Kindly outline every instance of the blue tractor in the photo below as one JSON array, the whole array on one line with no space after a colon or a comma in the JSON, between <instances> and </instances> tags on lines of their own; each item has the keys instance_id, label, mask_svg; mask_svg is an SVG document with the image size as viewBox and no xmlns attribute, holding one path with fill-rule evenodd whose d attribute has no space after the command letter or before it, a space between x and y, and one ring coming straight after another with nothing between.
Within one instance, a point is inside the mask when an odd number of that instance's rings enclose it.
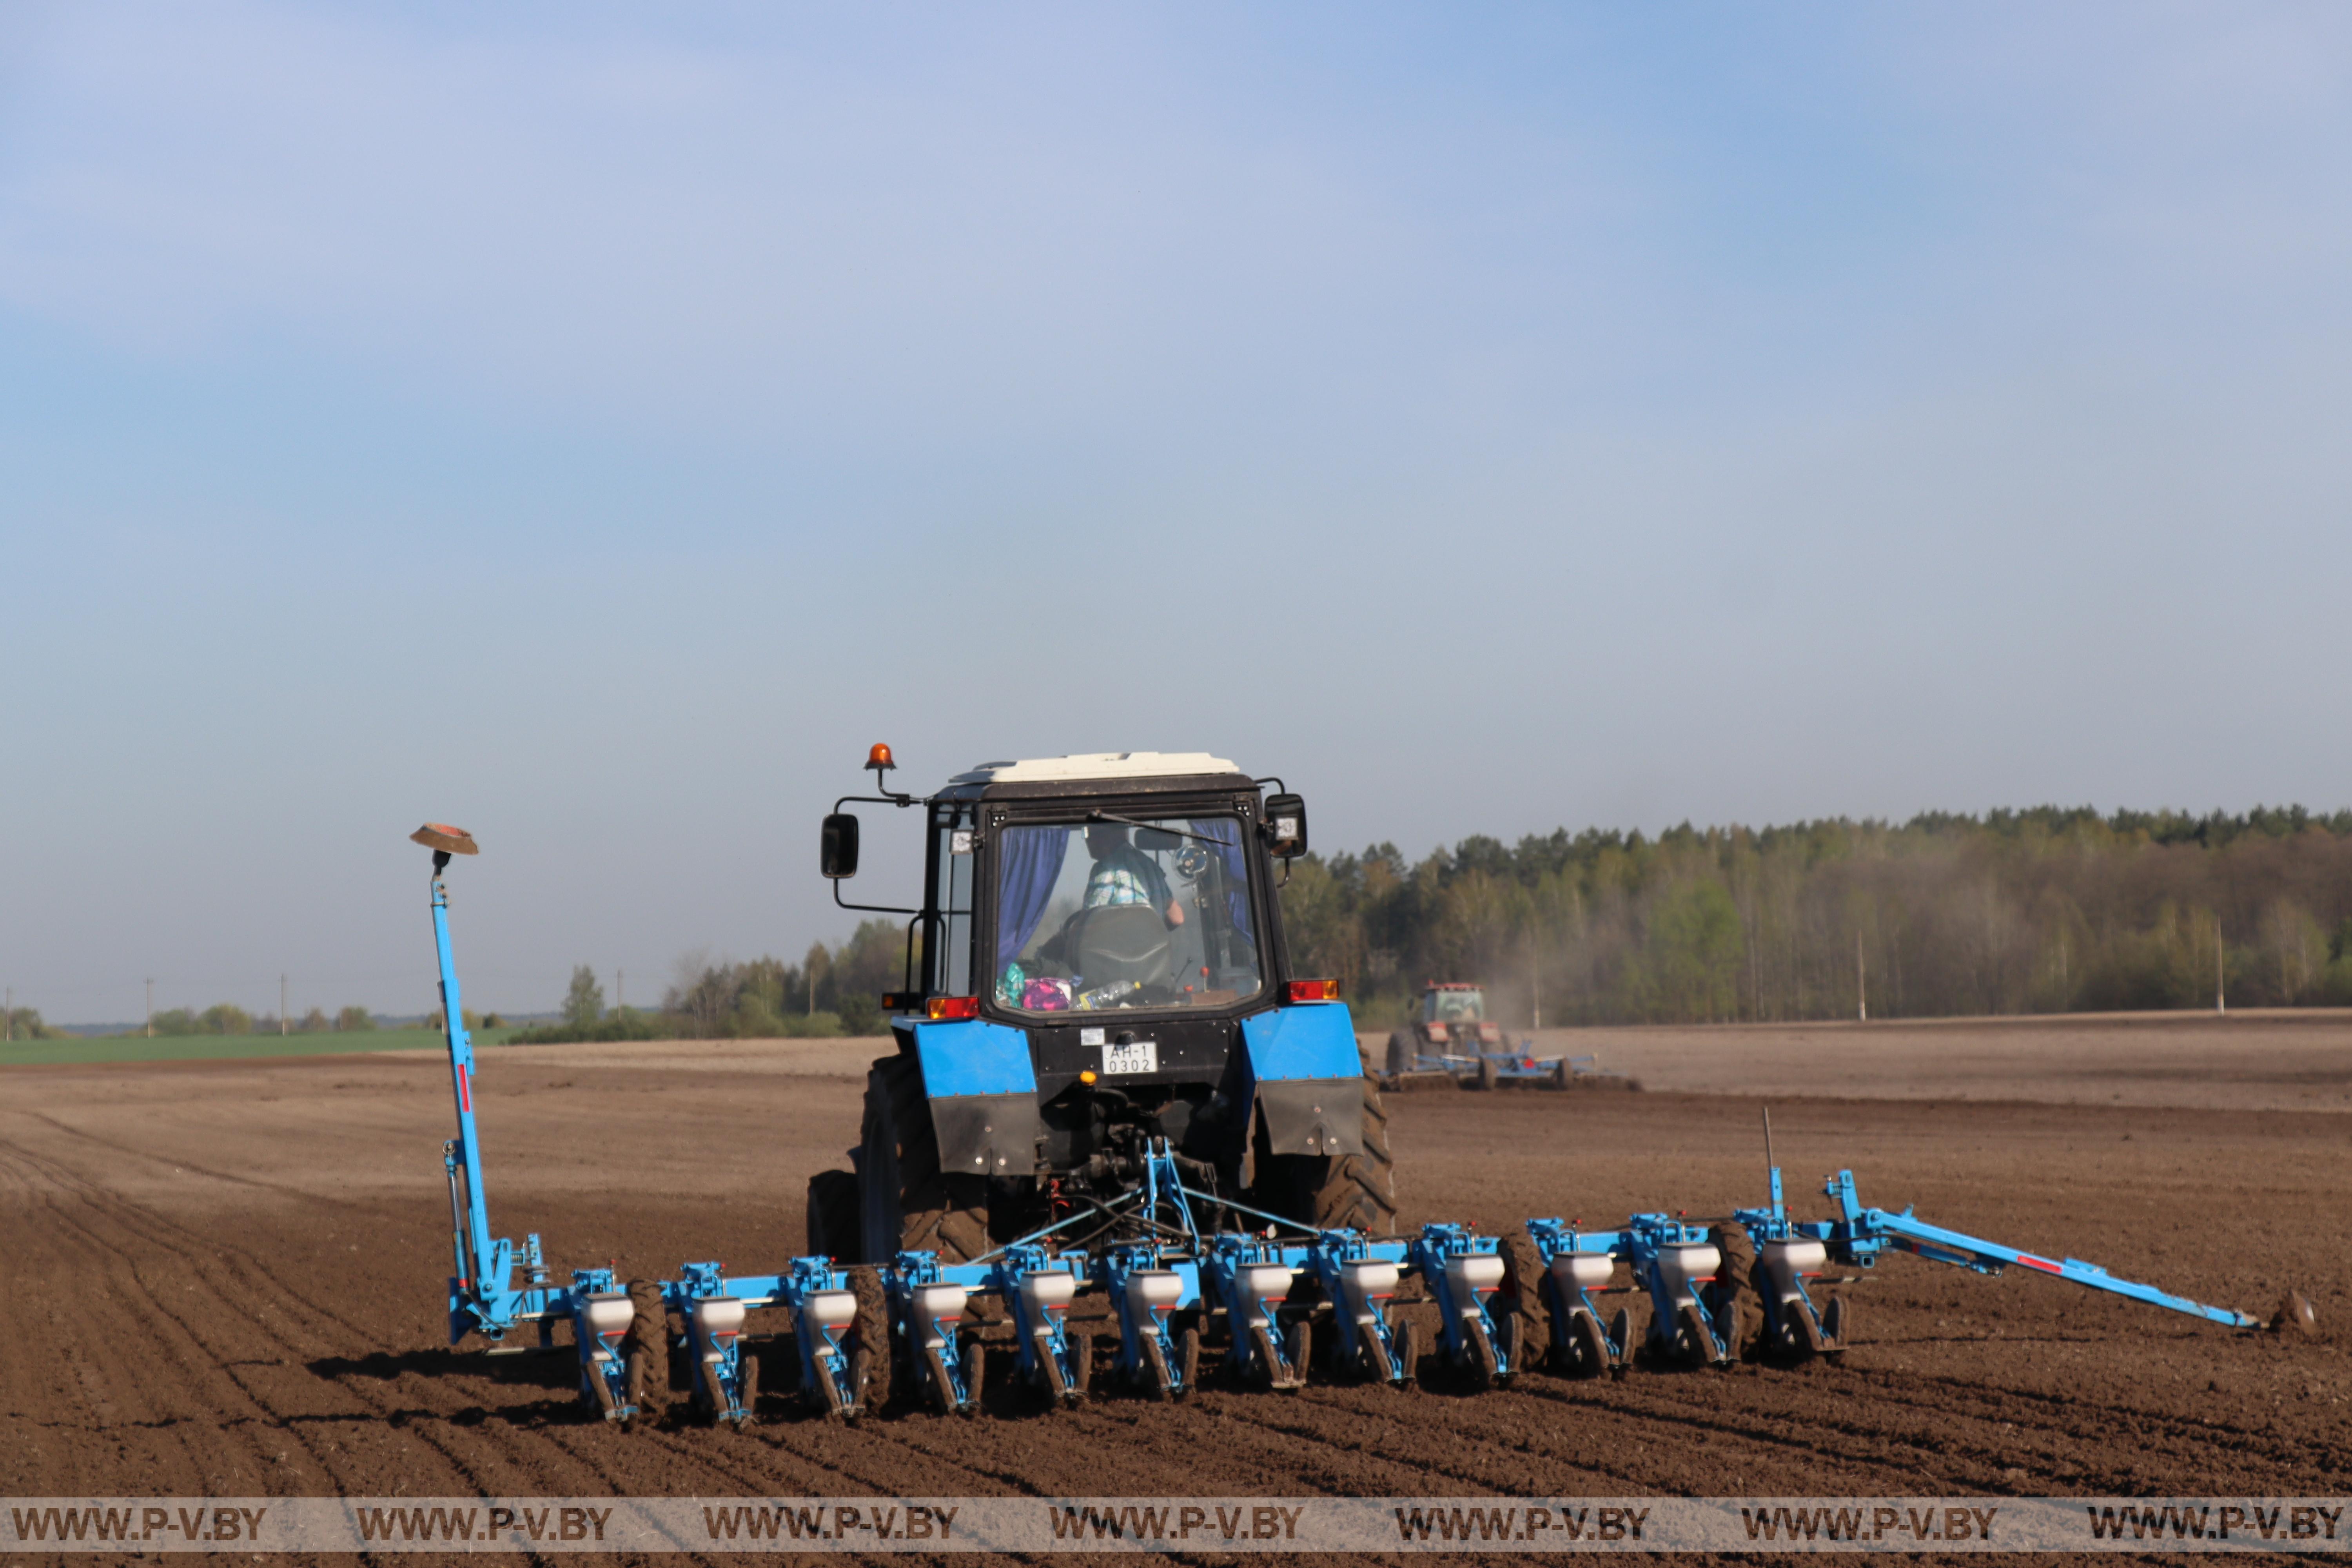
<instances>
[{"instance_id":1,"label":"blue tractor","mask_svg":"<svg viewBox=\"0 0 2352 1568\"><path fill-rule=\"evenodd\" d=\"M889 790L890 751L873 748L876 794L842 796L824 823L821 867L842 907L907 918L905 987L883 997L896 1049L871 1064L853 1169L818 1173L808 1188L808 1251L851 1267L867 1317L885 1311L872 1269L914 1251L952 1265L983 1259L1050 1227L1063 1247L1109 1246L1135 1224L1108 1215L1139 1190L1150 1162L1171 1163L1190 1190L1235 1205L1231 1218L1274 1215L1310 1231L1345 1227L1385 1236L1395 1222L1393 1166L1378 1087L1333 982L1296 977L1283 936L1277 885L1307 844L1305 803L1276 779L1257 780L1205 753L1124 752L983 763L925 798ZM861 822L851 805L922 813L925 867L919 902L905 908L849 903L842 889L857 870Z\"/></svg>"}]
</instances>

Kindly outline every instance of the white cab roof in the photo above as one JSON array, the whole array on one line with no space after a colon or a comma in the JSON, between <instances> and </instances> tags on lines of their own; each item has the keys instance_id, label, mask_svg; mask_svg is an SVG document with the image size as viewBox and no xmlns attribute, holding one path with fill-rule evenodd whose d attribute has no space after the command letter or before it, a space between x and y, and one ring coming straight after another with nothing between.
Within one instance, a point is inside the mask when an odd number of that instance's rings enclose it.
<instances>
[{"instance_id":1,"label":"white cab roof","mask_svg":"<svg viewBox=\"0 0 2352 1568\"><path fill-rule=\"evenodd\" d=\"M1167 753L1149 752L1077 754L1054 758L986 763L953 777L953 784L981 784L1128 779L1240 773L1234 763L1204 753Z\"/></svg>"}]
</instances>

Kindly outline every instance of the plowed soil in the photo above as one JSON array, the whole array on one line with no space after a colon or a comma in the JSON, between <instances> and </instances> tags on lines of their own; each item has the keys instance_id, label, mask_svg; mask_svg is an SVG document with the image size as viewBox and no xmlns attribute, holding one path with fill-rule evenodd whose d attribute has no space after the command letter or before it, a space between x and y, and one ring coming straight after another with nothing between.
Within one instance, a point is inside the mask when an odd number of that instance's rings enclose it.
<instances>
[{"instance_id":1,"label":"plowed soil","mask_svg":"<svg viewBox=\"0 0 2352 1568\"><path fill-rule=\"evenodd\" d=\"M1801 1214L1825 1215L1819 1177L1851 1165L1867 1202L2265 1315L2292 1286L2317 1305L2318 1336L2236 1333L2034 1276L1985 1279L1901 1256L1846 1290L1861 1342L1838 1363L1571 1382L1530 1373L1507 1390L1471 1397L1432 1363L1416 1392L1320 1384L1294 1396L1211 1392L1173 1408L1112 1394L1054 1415L1003 1385L971 1423L908 1411L845 1430L802 1414L779 1357L755 1428L736 1434L668 1419L627 1435L577 1415L569 1360L446 1349L440 1305L451 1250L439 1148L451 1131L446 1071L429 1055L5 1070L0 1115L0 1490L12 1495L515 1494L1567 1494L2338 1493L2352 1440L2341 1325L2352 1306L2343 1200L2352 1179L2352 1118L2335 1111L2211 1108L2192 1085L2163 1105L2041 1103L2033 1062L2079 1080L2084 1060L2045 1020L2003 1099L1845 1100L1819 1094L1825 1075L1793 1072L1770 1100L1778 1152ZM857 1050L764 1044L491 1051L478 1092L495 1229L542 1232L555 1269L611 1261L626 1276L672 1275L688 1259L768 1272L801 1247L805 1176L842 1159L858 1123ZM1532 1214L1609 1223L1635 1209L1716 1215L1763 1196L1758 1097L1652 1090L1642 1094L1421 1094L1391 1100L1407 1219L1450 1217L1500 1230ZM2129 1059L2085 1034L2079 1047L2126 1073Z\"/></svg>"}]
</instances>

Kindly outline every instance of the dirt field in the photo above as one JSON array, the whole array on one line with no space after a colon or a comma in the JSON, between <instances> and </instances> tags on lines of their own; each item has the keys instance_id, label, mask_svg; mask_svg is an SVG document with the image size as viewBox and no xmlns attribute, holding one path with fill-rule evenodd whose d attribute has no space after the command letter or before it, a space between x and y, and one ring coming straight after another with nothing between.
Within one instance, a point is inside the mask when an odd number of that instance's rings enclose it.
<instances>
[{"instance_id":1,"label":"dirt field","mask_svg":"<svg viewBox=\"0 0 2352 1568\"><path fill-rule=\"evenodd\" d=\"M1801 1214L1822 1215L1818 1176L1851 1164L1866 1201L2265 1314L2292 1283L2317 1304L2319 1339L2237 1334L2035 1277L1986 1279L1900 1256L1850 1289L1862 1342L1838 1364L1569 1383L1533 1373L1507 1391L1466 1398L1436 1374L1413 1394L1319 1385L1297 1397L1211 1393L1173 1409L1116 1396L1049 1417L1004 1387L973 1424L914 1414L834 1429L772 1394L759 1427L738 1435L669 1423L627 1435L575 1418L566 1358L486 1358L444 1348L439 1301L450 1255L438 1148L448 1131L446 1077L429 1055L7 1069L0 1117L0 1256L8 1263L0 1367L0 1489L11 1494L1109 1494L1508 1493L2330 1493L2342 1490L2352 1426L2340 1328L2352 1306L2342 1199L2352 1179L2352 1115L2278 1108L2281 1072L2341 1108L2352 1027L2330 1019L2306 1036L2248 1019L2204 1037L2252 1089L2207 1081L2149 1029L2042 1024L1966 1031L1966 1050L1906 1051L1951 1098L1836 1099L1831 1068L1863 1047L1855 1032L1759 1042L1748 1030L1684 1031L1603 1052L1653 1079L1644 1095L1420 1094L1391 1100L1408 1218L1453 1217L1500 1229L1532 1213L1609 1222L1635 1208L1714 1213L1762 1199L1756 1093L1771 1093L1779 1150ZM544 1233L556 1268L613 1260L625 1274L669 1274L688 1258L767 1271L800 1247L805 1174L841 1159L856 1124L863 1045L772 1043L507 1049L488 1054L478 1096L495 1228ZM1915 1090L1903 1070L1862 1081Z\"/></svg>"}]
</instances>

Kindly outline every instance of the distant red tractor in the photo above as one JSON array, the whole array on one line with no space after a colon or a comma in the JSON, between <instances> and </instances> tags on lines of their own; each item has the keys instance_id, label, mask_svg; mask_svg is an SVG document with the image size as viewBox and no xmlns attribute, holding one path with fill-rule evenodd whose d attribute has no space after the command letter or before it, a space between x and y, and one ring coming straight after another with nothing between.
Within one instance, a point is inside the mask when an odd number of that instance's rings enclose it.
<instances>
[{"instance_id":1,"label":"distant red tractor","mask_svg":"<svg viewBox=\"0 0 2352 1568\"><path fill-rule=\"evenodd\" d=\"M1546 1079L1567 1075L1570 1070L1559 1058L1538 1058L1525 1053L1533 1041L1515 1042L1499 1026L1487 1018L1482 986L1468 983L1430 983L1423 991L1417 1016L1410 1026L1391 1034L1386 1068L1391 1079L1442 1073L1465 1087L1493 1089L1506 1079Z\"/></svg>"}]
</instances>

